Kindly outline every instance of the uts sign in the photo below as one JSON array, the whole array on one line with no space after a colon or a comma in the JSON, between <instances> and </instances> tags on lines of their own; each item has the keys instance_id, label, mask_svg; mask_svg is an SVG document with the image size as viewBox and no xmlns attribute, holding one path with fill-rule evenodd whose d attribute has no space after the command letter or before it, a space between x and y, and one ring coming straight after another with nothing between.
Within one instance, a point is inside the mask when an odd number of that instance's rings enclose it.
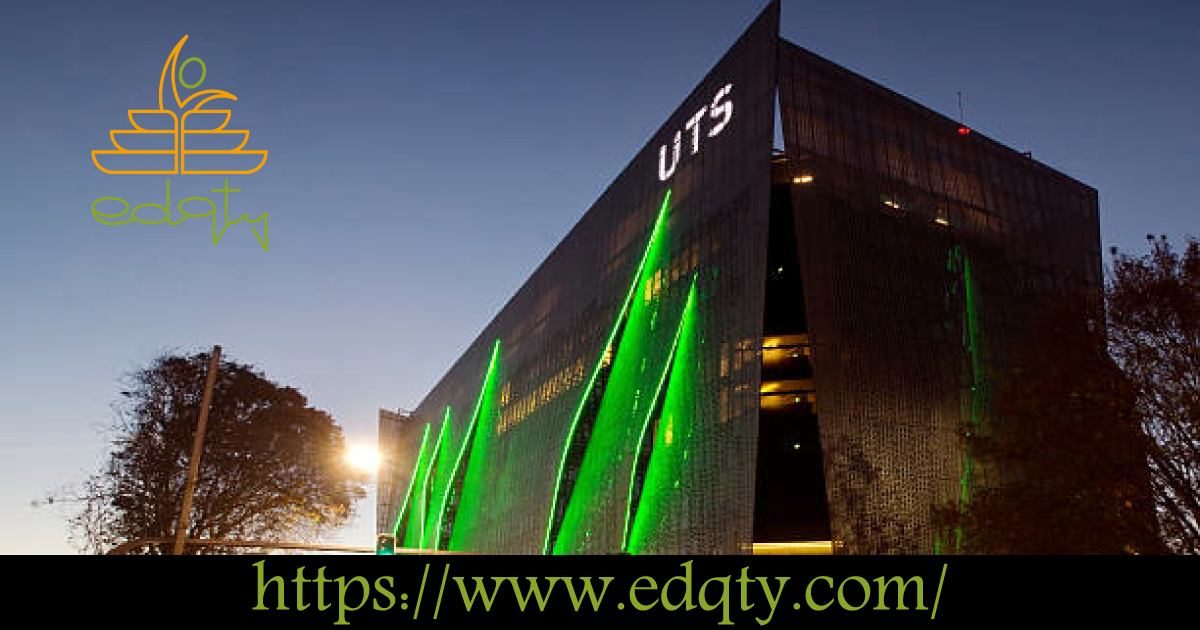
<instances>
[{"instance_id":1,"label":"uts sign","mask_svg":"<svg viewBox=\"0 0 1200 630\"><path fill-rule=\"evenodd\" d=\"M668 164L668 148L666 144L660 146L659 157L659 181L666 181L673 175L681 159L683 138L685 130L689 135L689 155L696 155L700 149L701 136L704 132L704 122L707 117L716 122L707 130L707 137L715 138L726 128L734 113L733 102L728 98L733 89L733 84L727 84L717 92L710 105L703 107L688 120L683 130L675 131L670 160Z\"/></svg>"}]
</instances>

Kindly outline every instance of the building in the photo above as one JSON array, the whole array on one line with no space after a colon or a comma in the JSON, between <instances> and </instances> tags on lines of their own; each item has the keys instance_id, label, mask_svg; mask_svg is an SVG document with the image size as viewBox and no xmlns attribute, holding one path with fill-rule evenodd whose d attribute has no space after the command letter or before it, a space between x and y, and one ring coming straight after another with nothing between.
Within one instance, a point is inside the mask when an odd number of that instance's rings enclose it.
<instances>
[{"instance_id":1,"label":"building","mask_svg":"<svg viewBox=\"0 0 1200 630\"><path fill-rule=\"evenodd\" d=\"M377 532L387 532L392 530L397 513L403 509L402 501L407 495L408 487L395 488L396 482L409 480L411 470L402 470L400 464L409 457L407 450L413 438L409 433L424 429L417 427L417 423L409 423L409 414L403 410L392 411L387 409L379 409L379 443L399 450L392 452L387 447L381 449L380 465L378 470L377 503L376 517L377 523Z\"/></svg>"},{"instance_id":2,"label":"building","mask_svg":"<svg viewBox=\"0 0 1200 630\"><path fill-rule=\"evenodd\" d=\"M933 507L965 501L984 475L961 448L960 431L987 423L993 373L1026 345L1038 304L1067 290L1097 293L1101 280L1096 191L779 37L779 3L773 1L637 155L414 411L403 440L380 437L404 462L390 481L393 495L379 498L404 546L505 553L935 552L954 543L930 525ZM785 148L773 150L777 106Z\"/></svg>"}]
</instances>

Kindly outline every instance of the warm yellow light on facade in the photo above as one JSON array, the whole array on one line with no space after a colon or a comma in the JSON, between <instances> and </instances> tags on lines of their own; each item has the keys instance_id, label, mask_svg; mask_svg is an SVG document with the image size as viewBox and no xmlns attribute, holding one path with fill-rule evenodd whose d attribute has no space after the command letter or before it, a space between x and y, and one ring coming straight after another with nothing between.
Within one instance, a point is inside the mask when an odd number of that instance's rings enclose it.
<instances>
[{"instance_id":1,"label":"warm yellow light on facade","mask_svg":"<svg viewBox=\"0 0 1200 630\"><path fill-rule=\"evenodd\" d=\"M810 174L803 174L793 178L793 184L811 184L814 180L814 176Z\"/></svg>"},{"instance_id":2,"label":"warm yellow light on facade","mask_svg":"<svg viewBox=\"0 0 1200 630\"><path fill-rule=\"evenodd\" d=\"M947 219L940 217L936 218L934 221L940 225L947 226L949 225L949 221Z\"/></svg>"},{"instance_id":3,"label":"warm yellow light on facade","mask_svg":"<svg viewBox=\"0 0 1200 630\"><path fill-rule=\"evenodd\" d=\"M752 555L833 555L833 541L804 541L802 542L758 542L752 544Z\"/></svg>"}]
</instances>

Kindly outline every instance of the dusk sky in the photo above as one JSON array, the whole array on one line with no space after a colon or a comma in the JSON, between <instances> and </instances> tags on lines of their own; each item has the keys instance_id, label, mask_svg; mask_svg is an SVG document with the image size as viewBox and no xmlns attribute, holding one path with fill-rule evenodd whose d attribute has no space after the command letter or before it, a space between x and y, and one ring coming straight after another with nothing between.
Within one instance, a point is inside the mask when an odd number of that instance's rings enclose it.
<instances>
[{"instance_id":1,"label":"dusk sky","mask_svg":"<svg viewBox=\"0 0 1200 630\"><path fill-rule=\"evenodd\" d=\"M0 289L0 553L73 553L65 523L75 506L34 507L48 492L78 484L103 464L119 378L166 350L201 351L220 343L229 359L252 364L338 418L351 443L375 443L378 408L413 408L759 12L766 0L512 1L504 2L150 2L10 3L0 24L0 187L3 191ZM961 90L970 127L1099 189L1103 246L1142 251L1146 234L1200 234L1200 2L814 2L783 0L783 37L955 119ZM246 224L232 225L215 247L207 224L197 218L179 225L100 225L88 209L101 196L162 204L169 176L173 202L220 187L226 175L108 175L93 166L91 150L111 148L109 129L128 129L127 109L156 109L159 72L177 41L188 34L181 58L202 57L207 68L204 86L236 93L230 129L249 129L247 148L271 151L265 167L253 175L232 175L231 213L270 214L270 251L265 253ZM373 545L374 498L337 541Z\"/></svg>"}]
</instances>

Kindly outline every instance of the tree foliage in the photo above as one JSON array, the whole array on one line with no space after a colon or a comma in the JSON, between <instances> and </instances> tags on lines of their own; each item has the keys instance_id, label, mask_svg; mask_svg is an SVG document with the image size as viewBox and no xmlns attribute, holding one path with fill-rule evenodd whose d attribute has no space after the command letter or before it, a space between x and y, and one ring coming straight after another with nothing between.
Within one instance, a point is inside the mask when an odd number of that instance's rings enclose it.
<instances>
[{"instance_id":1,"label":"tree foliage","mask_svg":"<svg viewBox=\"0 0 1200 630\"><path fill-rule=\"evenodd\" d=\"M1104 351L1103 329L1083 299L1064 299L1050 307L1029 344L1006 373L998 375L991 419L980 433L964 436L964 447L978 465L968 503L947 507L943 516L959 551L966 553L1012 554L1085 554L1156 553L1161 549L1154 519L1146 460L1148 445L1138 427L1130 383Z\"/></svg>"},{"instance_id":2,"label":"tree foliage","mask_svg":"<svg viewBox=\"0 0 1200 630\"><path fill-rule=\"evenodd\" d=\"M1133 387L1133 398L1145 434L1150 437L1149 461L1155 502L1166 543L1175 553L1200 554L1200 242L1190 238L1182 254L1175 252L1164 236L1151 242L1152 252L1142 257L1115 256L1108 298L1110 352L1123 369Z\"/></svg>"},{"instance_id":3,"label":"tree foliage","mask_svg":"<svg viewBox=\"0 0 1200 630\"><path fill-rule=\"evenodd\" d=\"M251 366L222 360L216 377L194 497L188 538L269 540L312 539L346 523L355 499L365 496L363 486L345 464L343 433L329 413L310 407L300 391L271 382ZM104 469L84 482L81 510L72 521L73 534L85 550L99 553L123 542L144 538L174 536L210 357L203 353L189 356L165 355L126 377L126 385L117 404L112 443L113 450ZM149 553L169 552L152 546Z\"/></svg>"},{"instance_id":4,"label":"tree foliage","mask_svg":"<svg viewBox=\"0 0 1200 630\"><path fill-rule=\"evenodd\" d=\"M937 512L942 530L962 533L960 550L969 553L1200 553L1200 334L1200 246L1191 239L1184 255L1174 253L1165 238L1152 243L1152 252L1141 257L1115 255L1101 310L1087 297L1061 297L1047 308L1028 348L1023 349L1005 373L996 375L993 418L980 434L964 436L964 447L979 464L978 481L967 505L944 506Z\"/></svg>"}]
</instances>

